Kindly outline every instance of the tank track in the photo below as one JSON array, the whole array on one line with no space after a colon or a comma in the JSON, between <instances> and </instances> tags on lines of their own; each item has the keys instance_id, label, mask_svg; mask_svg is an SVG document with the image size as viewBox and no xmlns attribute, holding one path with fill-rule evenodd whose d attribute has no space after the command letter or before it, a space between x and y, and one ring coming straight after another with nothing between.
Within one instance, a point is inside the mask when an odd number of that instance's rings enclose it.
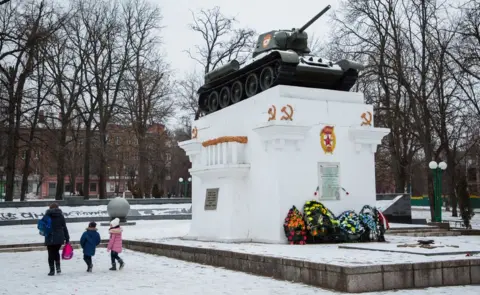
<instances>
[{"instance_id":1,"label":"tank track","mask_svg":"<svg viewBox=\"0 0 480 295\"><path fill-rule=\"evenodd\" d=\"M222 109L219 102L218 108L212 111L209 107L209 95L216 90L218 94L224 86L228 86L230 90L235 81L241 81L243 90L241 99L237 103L250 97L246 95L246 87L245 83L248 76L253 73L257 75L258 79L258 83L260 83L260 74L264 68L273 66L277 71L275 80L268 88L280 85L285 85L306 87L337 90L344 91L349 91L353 86L357 80L358 76L358 72L354 70L346 70L340 79L331 85L326 85L321 79L317 79L314 72L308 79L304 79L299 75L297 67L299 63L287 63L282 60L280 54L271 54L239 70L201 87L198 91L199 99L199 110L194 118L196 120L203 115L207 115L213 113ZM259 84L255 95L267 89L262 90ZM230 98L230 102L227 107L234 104ZM304 77L309 75L304 73ZM321 70L320 66L318 69Z\"/></svg>"}]
</instances>

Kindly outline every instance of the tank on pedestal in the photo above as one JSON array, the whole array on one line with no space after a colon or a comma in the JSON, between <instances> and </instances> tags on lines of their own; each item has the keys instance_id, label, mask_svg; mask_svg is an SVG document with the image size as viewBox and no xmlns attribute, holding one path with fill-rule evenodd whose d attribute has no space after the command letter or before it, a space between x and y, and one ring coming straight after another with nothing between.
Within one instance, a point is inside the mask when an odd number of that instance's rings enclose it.
<instances>
[{"instance_id":1,"label":"tank on pedestal","mask_svg":"<svg viewBox=\"0 0 480 295\"><path fill-rule=\"evenodd\" d=\"M107 211L110 218L110 220L112 220L118 217L120 221L120 225L134 225L137 223L133 222L127 222L127 217L130 210L130 205L128 201L124 198L120 197L116 197L109 202L107 206ZM105 226L109 226L111 224L107 223L102 223L101 225Z\"/></svg>"},{"instance_id":2,"label":"tank on pedestal","mask_svg":"<svg viewBox=\"0 0 480 295\"><path fill-rule=\"evenodd\" d=\"M290 30L273 30L259 35L251 60L242 65L237 60L233 60L207 73L204 77L205 83L198 89L199 101L199 108L194 120L226 108L241 101L252 97L277 85L284 85L334 90L348 92L356 82L360 71L365 67L358 62L344 59L334 62L313 54L308 46L308 36L305 30L331 8L330 4L298 29L294 28Z\"/></svg>"}]
</instances>

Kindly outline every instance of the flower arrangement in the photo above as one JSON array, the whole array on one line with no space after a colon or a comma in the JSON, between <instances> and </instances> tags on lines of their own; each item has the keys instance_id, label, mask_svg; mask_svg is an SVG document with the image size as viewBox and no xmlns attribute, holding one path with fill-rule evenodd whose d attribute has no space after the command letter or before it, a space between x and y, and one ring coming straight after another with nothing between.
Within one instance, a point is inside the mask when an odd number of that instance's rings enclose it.
<instances>
[{"instance_id":1,"label":"flower arrangement","mask_svg":"<svg viewBox=\"0 0 480 295\"><path fill-rule=\"evenodd\" d=\"M365 231L365 230L362 224L361 224L359 216L353 211L351 209L340 214L337 219L340 225L340 229L346 234L347 240L354 240L359 238Z\"/></svg>"},{"instance_id":2,"label":"flower arrangement","mask_svg":"<svg viewBox=\"0 0 480 295\"><path fill-rule=\"evenodd\" d=\"M290 244L302 244L300 245L306 244L306 228L303 215L299 211L294 205L289 211L286 218L285 217L284 228L285 234Z\"/></svg>"},{"instance_id":3,"label":"flower arrangement","mask_svg":"<svg viewBox=\"0 0 480 295\"><path fill-rule=\"evenodd\" d=\"M381 242L385 240L384 236L385 230L389 228L388 222L384 216L383 216L382 212L375 207L372 207L366 204L360 211L359 217L361 222L364 226L368 235L368 236L361 239L365 241L367 240L370 241L377 241Z\"/></svg>"},{"instance_id":4,"label":"flower arrangement","mask_svg":"<svg viewBox=\"0 0 480 295\"><path fill-rule=\"evenodd\" d=\"M248 137L244 136L223 136L225 137L221 137L209 140L202 142L202 146L205 147L219 144L224 143L231 142L235 142L239 143L244 144L248 143Z\"/></svg>"},{"instance_id":5,"label":"flower arrangement","mask_svg":"<svg viewBox=\"0 0 480 295\"><path fill-rule=\"evenodd\" d=\"M327 235L331 230L339 225L333 213L328 209L321 203L317 201L312 200L305 203L304 208L305 220L307 225L307 229L312 237L323 236Z\"/></svg>"},{"instance_id":6,"label":"flower arrangement","mask_svg":"<svg viewBox=\"0 0 480 295\"><path fill-rule=\"evenodd\" d=\"M381 242L385 241L384 235L385 230L389 228L388 222L379 209L366 205L361 210L359 214L352 210L348 210L344 212L337 217L327 208L321 203L314 200L305 202L303 209L304 215L294 206L289 210L284 223L284 228L285 234L290 244L299 244L329 242L365 242L374 241Z\"/></svg>"}]
</instances>

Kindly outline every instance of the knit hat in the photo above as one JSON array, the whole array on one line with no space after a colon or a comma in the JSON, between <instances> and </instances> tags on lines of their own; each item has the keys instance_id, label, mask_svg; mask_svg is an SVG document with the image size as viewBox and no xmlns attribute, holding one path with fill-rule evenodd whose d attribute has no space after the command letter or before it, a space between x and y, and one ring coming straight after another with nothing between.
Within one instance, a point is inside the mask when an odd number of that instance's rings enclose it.
<instances>
[{"instance_id":1,"label":"knit hat","mask_svg":"<svg viewBox=\"0 0 480 295\"><path fill-rule=\"evenodd\" d=\"M110 223L111 228L112 227L115 227L119 225L120 224L120 220L117 218L113 219Z\"/></svg>"},{"instance_id":2,"label":"knit hat","mask_svg":"<svg viewBox=\"0 0 480 295\"><path fill-rule=\"evenodd\" d=\"M88 227L91 228L96 228L96 222L93 221L89 223Z\"/></svg>"}]
</instances>

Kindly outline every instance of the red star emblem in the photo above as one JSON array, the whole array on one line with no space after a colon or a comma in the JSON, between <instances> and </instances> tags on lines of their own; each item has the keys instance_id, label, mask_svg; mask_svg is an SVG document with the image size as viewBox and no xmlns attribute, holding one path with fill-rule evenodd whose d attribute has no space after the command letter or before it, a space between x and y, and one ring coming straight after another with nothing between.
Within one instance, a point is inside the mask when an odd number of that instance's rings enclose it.
<instances>
[{"instance_id":1,"label":"red star emblem","mask_svg":"<svg viewBox=\"0 0 480 295\"><path fill-rule=\"evenodd\" d=\"M326 135L325 142L325 143L327 146L331 145L331 140L329 135Z\"/></svg>"}]
</instances>

